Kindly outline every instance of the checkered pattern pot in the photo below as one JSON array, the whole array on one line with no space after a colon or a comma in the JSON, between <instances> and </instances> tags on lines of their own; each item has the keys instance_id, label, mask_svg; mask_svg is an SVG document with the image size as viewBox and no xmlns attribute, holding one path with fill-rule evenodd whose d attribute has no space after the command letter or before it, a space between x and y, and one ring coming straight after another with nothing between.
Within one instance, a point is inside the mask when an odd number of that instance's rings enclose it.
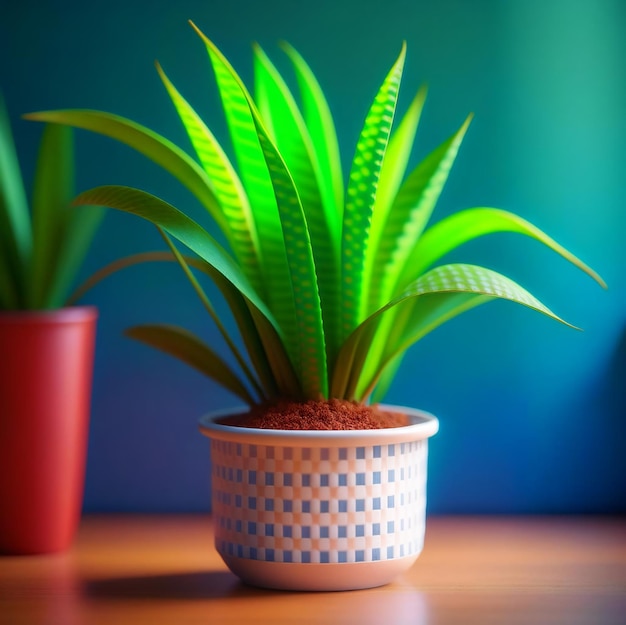
<instances>
[{"instance_id":1,"label":"checkered pattern pot","mask_svg":"<svg viewBox=\"0 0 626 625\"><path fill-rule=\"evenodd\" d=\"M423 546L426 507L427 439L438 430L438 422L432 415L412 409L387 407L410 414L412 425L379 430L335 431L294 431L239 428L215 423L226 414L207 416L201 420L201 429L211 440L212 480L212 508L214 519L216 548L229 568L246 582L267 587L300 590L341 590L372 587L387 583L414 563Z\"/></svg>"}]
</instances>

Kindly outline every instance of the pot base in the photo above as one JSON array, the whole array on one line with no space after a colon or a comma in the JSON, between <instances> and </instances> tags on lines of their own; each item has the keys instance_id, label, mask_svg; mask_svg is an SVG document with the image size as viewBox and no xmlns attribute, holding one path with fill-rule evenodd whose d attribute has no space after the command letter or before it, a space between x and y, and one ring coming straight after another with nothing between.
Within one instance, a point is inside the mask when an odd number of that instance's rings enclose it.
<instances>
[{"instance_id":1,"label":"pot base","mask_svg":"<svg viewBox=\"0 0 626 625\"><path fill-rule=\"evenodd\" d=\"M414 554L410 556L375 562L341 563L326 563L322 564L308 563L292 563L260 561L221 555L224 561L232 572L244 582L251 585L265 588L296 591L344 591L371 588L388 584L399 575L409 569L415 562L419 554Z\"/></svg>"}]
</instances>

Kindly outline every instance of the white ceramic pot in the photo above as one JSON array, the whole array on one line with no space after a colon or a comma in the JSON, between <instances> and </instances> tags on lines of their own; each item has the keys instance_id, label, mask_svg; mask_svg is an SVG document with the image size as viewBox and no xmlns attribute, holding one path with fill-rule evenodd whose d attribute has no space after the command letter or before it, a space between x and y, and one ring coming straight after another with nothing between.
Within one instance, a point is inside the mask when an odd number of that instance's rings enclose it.
<instances>
[{"instance_id":1,"label":"white ceramic pot","mask_svg":"<svg viewBox=\"0 0 626 625\"><path fill-rule=\"evenodd\" d=\"M410 408L385 406L387 410L399 411L409 415L412 425L378 430L306 431L254 429L218 424L218 420L240 411L231 411L208 415L200 420L200 429L211 441L212 481L212 512L214 520L216 548L230 570L247 583L264 587L293 590L347 590L381 586L412 566L422 549L425 528L427 462L427 439L438 431L438 421L432 414Z\"/></svg>"}]
</instances>

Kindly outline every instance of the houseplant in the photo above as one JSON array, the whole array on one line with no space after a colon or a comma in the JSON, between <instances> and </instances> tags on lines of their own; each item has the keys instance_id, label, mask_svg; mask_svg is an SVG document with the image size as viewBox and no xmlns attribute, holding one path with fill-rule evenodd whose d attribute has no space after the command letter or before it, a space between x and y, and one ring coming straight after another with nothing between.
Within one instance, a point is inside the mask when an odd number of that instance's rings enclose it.
<instances>
[{"instance_id":1,"label":"houseplant","mask_svg":"<svg viewBox=\"0 0 626 625\"><path fill-rule=\"evenodd\" d=\"M199 163L165 138L129 120L99 111L73 110L32 113L28 118L67 124L105 134L136 149L179 179L207 210L232 250L228 253L206 229L163 200L138 189L110 185L82 192L75 202L99 204L135 214L155 224L223 336L233 358L233 366L198 337L179 327L146 324L128 329L128 335L190 363L239 397L249 407L203 418L201 428L211 439L216 546L229 567L246 581L266 586L307 589L357 588L385 583L415 560L423 542L426 439L437 431L437 419L422 412L373 405L383 396L407 348L448 319L497 297L519 303L562 321L522 287L490 269L466 264L437 264L445 254L471 239L494 232L517 232L540 241L603 284L599 276L532 224L508 212L491 208L467 209L426 228L470 120L405 176L426 92L420 90L394 131L392 127L405 55L404 46L367 112L345 191L333 119L319 84L301 56L289 45L283 47L294 69L300 92L301 108L280 73L258 45L254 48L255 91L253 96L221 52L194 26L207 48L219 90L236 160L236 168L205 123L157 65L160 75L191 140ZM196 254L192 265L213 279L234 317L242 342L231 337L174 239ZM396 427L381 427L386 418Z\"/></svg>"},{"instance_id":2,"label":"houseplant","mask_svg":"<svg viewBox=\"0 0 626 625\"><path fill-rule=\"evenodd\" d=\"M42 136L32 194L32 215L28 206L4 101L0 95L0 355L0 553L44 553L62 550L69 546L79 518L82 502L95 332L97 313L95 307L66 305L70 288L102 215L102 208L92 207L76 210L69 205L74 195L72 182L73 158L71 128L47 124Z\"/></svg>"}]
</instances>

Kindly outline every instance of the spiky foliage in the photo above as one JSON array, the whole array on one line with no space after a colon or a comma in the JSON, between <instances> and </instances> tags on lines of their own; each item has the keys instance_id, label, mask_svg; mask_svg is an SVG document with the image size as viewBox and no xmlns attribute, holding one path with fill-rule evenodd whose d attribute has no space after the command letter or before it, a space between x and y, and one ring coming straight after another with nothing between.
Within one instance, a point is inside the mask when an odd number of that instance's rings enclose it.
<instances>
[{"instance_id":1,"label":"spiky foliage","mask_svg":"<svg viewBox=\"0 0 626 625\"><path fill-rule=\"evenodd\" d=\"M239 366L237 373L199 338L179 327L153 325L130 328L128 335L188 362L250 404L278 397L302 399L342 398L367 402L375 389L378 397L386 390L407 348L446 321L478 305L499 298L519 303L562 321L520 285L488 268L465 264L437 264L446 253L472 239L494 232L516 232L539 240L601 283L601 279L589 268L537 228L514 214L491 208L466 209L428 228L429 220L450 171L470 119L406 175L406 171L426 93L421 89L398 124L392 129L405 56L404 46L366 114L345 189L335 128L324 94L310 68L291 46L283 45L299 85L300 105L280 73L259 46L254 47L255 94L251 94L229 62L209 39L192 24L209 52L237 164L233 165L209 128L157 65L160 75L195 149L197 161L162 136L129 120L100 111L72 110L36 113L29 118L67 124L105 134L136 149L179 179L208 211L226 238L231 251L226 251L205 228L168 203L141 190L117 186L100 187L81 194L76 202L100 204L141 216L156 225L222 333ZM237 347L241 342L230 337L174 239L196 254L193 265L213 278L235 318L248 358Z\"/></svg>"},{"instance_id":2,"label":"spiky foliage","mask_svg":"<svg viewBox=\"0 0 626 625\"><path fill-rule=\"evenodd\" d=\"M6 107L0 93L0 310L31 310L60 308L66 304L69 291L87 252L103 214L101 207L90 207L79 211L70 206L75 193L73 187L73 153L72 132L70 128L54 124L46 126L41 140L32 192L32 211L30 210L23 182Z\"/></svg>"}]
</instances>

